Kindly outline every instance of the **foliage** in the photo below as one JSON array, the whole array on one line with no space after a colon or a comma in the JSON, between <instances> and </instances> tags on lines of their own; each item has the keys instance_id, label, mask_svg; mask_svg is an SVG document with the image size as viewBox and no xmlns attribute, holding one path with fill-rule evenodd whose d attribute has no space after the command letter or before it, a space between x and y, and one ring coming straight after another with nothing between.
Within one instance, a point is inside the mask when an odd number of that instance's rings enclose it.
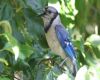
<instances>
[{"instance_id":1,"label":"foliage","mask_svg":"<svg viewBox=\"0 0 100 80\"><path fill-rule=\"evenodd\" d=\"M69 80L73 80L73 76L67 71L65 64L62 68L58 65L62 62L62 59L58 56L53 53L49 48L46 41L43 28L43 23L42 19L37 15L41 13L42 13L44 7L48 5L48 3L51 4L56 4L60 6L60 14L61 20L64 25L69 31L74 45L77 53L78 66L79 68L78 72L75 78L75 80L99 80L100 78L100 50L100 35L99 37L100 31L100 27L99 29L100 23L99 21L100 17L100 0L49 0L0 0L0 80L12 80L15 78L17 79L15 80L19 80L16 76L16 72L20 72L22 71L23 76L23 80Z\"/></svg>"}]
</instances>

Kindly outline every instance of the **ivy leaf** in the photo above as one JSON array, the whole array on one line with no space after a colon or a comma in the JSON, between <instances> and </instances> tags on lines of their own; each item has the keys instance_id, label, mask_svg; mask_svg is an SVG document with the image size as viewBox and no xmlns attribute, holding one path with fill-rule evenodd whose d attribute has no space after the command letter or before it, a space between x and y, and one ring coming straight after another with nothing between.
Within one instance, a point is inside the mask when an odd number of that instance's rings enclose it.
<instances>
[{"instance_id":1,"label":"ivy leaf","mask_svg":"<svg viewBox=\"0 0 100 80\"><path fill-rule=\"evenodd\" d=\"M95 47L99 47L100 45L100 36L95 34L92 34L91 36L87 38L86 42L88 42Z\"/></svg>"},{"instance_id":2,"label":"ivy leaf","mask_svg":"<svg viewBox=\"0 0 100 80\"><path fill-rule=\"evenodd\" d=\"M43 9L46 5L47 7L47 4L48 0L28 0L27 2L30 7L37 13L38 13L38 14L43 12Z\"/></svg>"}]
</instances>

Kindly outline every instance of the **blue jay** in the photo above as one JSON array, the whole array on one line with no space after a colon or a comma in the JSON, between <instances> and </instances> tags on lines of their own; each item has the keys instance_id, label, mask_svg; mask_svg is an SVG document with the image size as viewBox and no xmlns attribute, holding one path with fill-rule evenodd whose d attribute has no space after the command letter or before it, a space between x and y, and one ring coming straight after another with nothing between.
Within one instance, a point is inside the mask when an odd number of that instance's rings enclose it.
<instances>
[{"instance_id":1,"label":"blue jay","mask_svg":"<svg viewBox=\"0 0 100 80\"><path fill-rule=\"evenodd\" d=\"M62 57L60 58L66 59L67 63L68 61L72 63L72 68L69 66L72 70L72 74L75 76L77 71L76 56L73 45L72 44L69 38L69 36L68 32L62 24L60 20L59 14L58 11L53 7L50 6L46 7L44 11L41 15L43 19L44 23L44 25L45 35L49 46L53 52L60 56Z\"/></svg>"}]
</instances>

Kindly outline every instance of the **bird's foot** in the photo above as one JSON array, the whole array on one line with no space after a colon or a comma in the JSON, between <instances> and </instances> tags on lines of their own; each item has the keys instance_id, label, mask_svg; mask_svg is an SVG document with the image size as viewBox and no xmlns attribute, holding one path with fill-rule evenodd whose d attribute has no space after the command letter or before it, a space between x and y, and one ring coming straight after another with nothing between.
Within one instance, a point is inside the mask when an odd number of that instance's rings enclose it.
<instances>
[{"instance_id":1,"label":"bird's foot","mask_svg":"<svg viewBox=\"0 0 100 80\"><path fill-rule=\"evenodd\" d=\"M60 64L59 66L61 67L68 58L65 58Z\"/></svg>"}]
</instances>

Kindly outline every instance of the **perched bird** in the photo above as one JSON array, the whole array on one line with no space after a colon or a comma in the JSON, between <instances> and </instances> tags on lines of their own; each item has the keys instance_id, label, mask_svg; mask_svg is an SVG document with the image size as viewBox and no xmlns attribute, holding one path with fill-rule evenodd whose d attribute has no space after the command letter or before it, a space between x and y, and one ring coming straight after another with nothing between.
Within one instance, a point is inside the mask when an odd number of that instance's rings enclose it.
<instances>
[{"instance_id":1,"label":"perched bird","mask_svg":"<svg viewBox=\"0 0 100 80\"><path fill-rule=\"evenodd\" d=\"M69 38L69 36L68 32L63 25L60 20L59 14L58 11L53 7L49 6L47 7L46 7L44 11L41 15L43 19L44 23L44 26L45 34L48 44L52 51L56 53L58 55L62 57L60 58L66 59L67 62L70 61L72 68L69 66L72 70L72 74L75 76L77 71L76 56L76 52L75 54L74 48Z\"/></svg>"}]
</instances>

